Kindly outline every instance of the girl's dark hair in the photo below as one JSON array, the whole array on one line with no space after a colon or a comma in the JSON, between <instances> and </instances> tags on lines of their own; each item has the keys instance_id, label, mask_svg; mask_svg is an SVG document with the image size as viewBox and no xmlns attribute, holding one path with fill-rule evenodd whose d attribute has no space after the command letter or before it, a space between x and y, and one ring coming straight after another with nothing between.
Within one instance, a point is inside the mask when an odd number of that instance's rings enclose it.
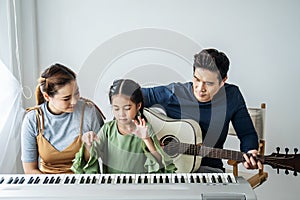
<instances>
[{"instance_id":1,"label":"girl's dark hair","mask_svg":"<svg viewBox=\"0 0 300 200\"><path fill-rule=\"evenodd\" d=\"M132 102L134 102L137 106L137 104L141 103L140 113L142 118L146 119L143 113L144 105L144 103L142 91L140 85L132 80L128 79L117 79L119 80L115 80L111 86L109 92L109 100L111 105L112 103L112 96L120 94L128 96Z\"/></svg>"},{"instance_id":2,"label":"girl's dark hair","mask_svg":"<svg viewBox=\"0 0 300 200\"><path fill-rule=\"evenodd\" d=\"M57 64L52 65L43 72L38 80L38 84L36 88L36 104L39 105L44 102L45 102L45 100L42 93L43 92L47 93L50 97L52 97L56 94L58 90L64 86L72 81L76 80L76 75L72 70L61 64L55 63Z\"/></svg>"},{"instance_id":3,"label":"girl's dark hair","mask_svg":"<svg viewBox=\"0 0 300 200\"><path fill-rule=\"evenodd\" d=\"M230 62L228 58L224 53L219 51L215 49L205 49L195 55L194 56L193 72L195 72L195 69L198 68L203 68L213 72L218 72L218 77L220 83L227 75L227 73L229 69Z\"/></svg>"}]
</instances>

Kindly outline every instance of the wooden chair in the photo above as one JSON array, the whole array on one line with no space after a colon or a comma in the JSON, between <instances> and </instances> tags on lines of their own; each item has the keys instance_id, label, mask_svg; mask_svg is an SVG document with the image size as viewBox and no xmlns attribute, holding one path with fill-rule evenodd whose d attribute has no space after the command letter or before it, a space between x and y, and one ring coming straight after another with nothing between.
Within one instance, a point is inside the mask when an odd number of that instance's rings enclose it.
<instances>
[{"instance_id":1,"label":"wooden chair","mask_svg":"<svg viewBox=\"0 0 300 200\"><path fill-rule=\"evenodd\" d=\"M260 155L264 155L265 151L265 142L264 138L265 126L265 120L266 104L262 103L260 107L261 108L248 108L249 113L252 120L255 128L257 132L259 141L259 147L258 151ZM261 169L253 175L252 173L250 178L248 176L247 180L253 188L255 188L263 183L267 179L268 175L269 174L263 170L265 169ZM239 163L233 160L228 160L227 162L232 168L233 173L235 176L239 176L239 171L238 167ZM231 135L236 136L236 134L232 125L230 123L230 126L228 134Z\"/></svg>"}]
</instances>

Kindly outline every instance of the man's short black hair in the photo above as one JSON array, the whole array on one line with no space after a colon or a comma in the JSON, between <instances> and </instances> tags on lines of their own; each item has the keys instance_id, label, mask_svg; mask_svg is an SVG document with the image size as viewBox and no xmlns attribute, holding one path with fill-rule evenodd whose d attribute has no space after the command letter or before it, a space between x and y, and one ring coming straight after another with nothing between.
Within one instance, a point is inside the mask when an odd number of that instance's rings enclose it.
<instances>
[{"instance_id":1,"label":"man's short black hair","mask_svg":"<svg viewBox=\"0 0 300 200\"><path fill-rule=\"evenodd\" d=\"M203 68L213 72L219 72L218 78L220 82L226 77L227 77L227 73L229 69L230 62L228 58L224 53L212 48L210 49L203 49L202 51L195 55L194 56L193 72L195 72L195 69L198 68Z\"/></svg>"}]
</instances>

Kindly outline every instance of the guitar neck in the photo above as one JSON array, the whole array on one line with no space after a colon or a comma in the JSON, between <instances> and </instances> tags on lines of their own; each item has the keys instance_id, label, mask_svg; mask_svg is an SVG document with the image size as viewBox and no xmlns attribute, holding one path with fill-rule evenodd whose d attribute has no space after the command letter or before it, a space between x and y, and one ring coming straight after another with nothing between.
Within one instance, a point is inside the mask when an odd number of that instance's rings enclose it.
<instances>
[{"instance_id":1,"label":"guitar neck","mask_svg":"<svg viewBox=\"0 0 300 200\"><path fill-rule=\"evenodd\" d=\"M194 155L195 155L203 157L216 158L223 159L234 160L240 162L244 161L243 153L238 151L227 150L209 147L208 147L201 145L197 145L181 143L180 145L179 152L183 154Z\"/></svg>"},{"instance_id":2,"label":"guitar neck","mask_svg":"<svg viewBox=\"0 0 300 200\"><path fill-rule=\"evenodd\" d=\"M175 142L172 141L167 143L164 147L164 151L171 155L183 154L203 157L216 158L221 159L234 160L238 162L242 162L245 161L244 156L245 153L238 151L229 150L209 147L202 145L189 144L185 143ZM294 171L295 176L300 170L300 154L297 154L298 149L294 148L295 154L287 154L288 149L287 149L285 154L278 153L273 153L270 155L257 155L255 159L259 160L262 164L266 164L272 166L273 168L290 170ZM250 153L246 155L251 156Z\"/></svg>"}]
</instances>

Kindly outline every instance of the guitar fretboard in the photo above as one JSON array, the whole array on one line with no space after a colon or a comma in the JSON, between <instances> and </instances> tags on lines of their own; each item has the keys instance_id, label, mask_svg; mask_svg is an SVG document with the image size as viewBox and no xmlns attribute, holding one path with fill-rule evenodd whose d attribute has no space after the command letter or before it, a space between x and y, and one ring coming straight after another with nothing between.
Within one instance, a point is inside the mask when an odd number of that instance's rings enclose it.
<instances>
[{"instance_id":1,"label":"guitar fretboard","mask_svg":"<svg viewBox=\"0 0 300 200\"><path fill-rule=\"evenodd\" d=\"M244 161L243 153L235 151L229 150L220 149L203 146L199 146L201 147L197 148L197 155L199 155L203 157L217 158L226 159L236 160L236 161L240 162Z\"/></svg>"},{"instance_id":2,"label":"guitar fretboard","mask_svg":"<svg viewBox=\"0 0 300 200\"><path fill-rule=\"evenodd\" d=\"M220 149L216 148L208 147L201 145L188 144L184 143L173 142L169 142L163 149L167 152L176 152L182 154L193 155L197 156L214 158L227 159L235 160L239 162L245 161L244 160L243 153L241 152L229 150Z\"/></svg>"}]
</instances>

